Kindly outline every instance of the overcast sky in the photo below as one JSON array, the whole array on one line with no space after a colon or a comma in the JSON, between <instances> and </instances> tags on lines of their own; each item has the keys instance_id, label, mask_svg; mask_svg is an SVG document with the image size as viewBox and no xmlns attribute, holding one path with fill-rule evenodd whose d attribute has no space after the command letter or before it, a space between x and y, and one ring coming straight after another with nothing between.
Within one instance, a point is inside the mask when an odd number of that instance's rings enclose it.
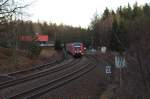
<instances>
[{"instance_id":1,"label":"overcast sky","mask_svg":"<svg viewBox=\"0 0 150 99\"><path fill-rule=\"evenodd\" d=\"M92 18L93 18L94 13L97 12L98 14L102 14L105 8L107 7L110 9L114 9L114 10L120 6L120 5L124 6L128 4L128 3L132 5L137 1L138 3L138 5L142 5L146 3L150 3L150 0L35 0L35 2L29 7L28 12L30 15L29 19L35 21L39 20L40 21L44 21L51 22L59 24L63 23L63 24L75 26L88 27Z\"/></svg>"}]
</instances>

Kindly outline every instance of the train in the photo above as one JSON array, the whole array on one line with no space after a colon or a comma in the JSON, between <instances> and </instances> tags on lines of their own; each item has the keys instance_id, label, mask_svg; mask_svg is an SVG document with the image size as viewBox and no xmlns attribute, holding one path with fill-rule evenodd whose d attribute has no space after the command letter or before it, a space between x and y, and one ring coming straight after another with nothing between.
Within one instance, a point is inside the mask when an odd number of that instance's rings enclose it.
<instances>
[{"instance_id":1,"label":"train","mask_svg":"<svg viewBox=\"0 0 150 99\"><path fill-rule=\"evenodd\" d=\"M66 46L66 51L70 54L75 57L79 57L83 56L85 49L84 44L80 42L73 42L71 43L67 43Z\"/></svg>"}]
</instances>

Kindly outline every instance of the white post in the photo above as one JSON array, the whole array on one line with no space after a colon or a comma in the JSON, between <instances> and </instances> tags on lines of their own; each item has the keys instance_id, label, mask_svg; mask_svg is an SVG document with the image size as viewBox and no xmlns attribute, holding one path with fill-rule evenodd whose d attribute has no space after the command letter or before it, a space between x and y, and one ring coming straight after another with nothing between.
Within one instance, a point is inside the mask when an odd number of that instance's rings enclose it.
<instances>
[{"instance_id":1,"label":"white post","mask_svg":"<svg viewBox=\"0 0 150 99\"><path fill-rule=\"evenodd\" d=\"M122 68L118 69L120 70L120 78L119 76L120 84L120 89L122 85Z\"/></svg>"}]
</instances>

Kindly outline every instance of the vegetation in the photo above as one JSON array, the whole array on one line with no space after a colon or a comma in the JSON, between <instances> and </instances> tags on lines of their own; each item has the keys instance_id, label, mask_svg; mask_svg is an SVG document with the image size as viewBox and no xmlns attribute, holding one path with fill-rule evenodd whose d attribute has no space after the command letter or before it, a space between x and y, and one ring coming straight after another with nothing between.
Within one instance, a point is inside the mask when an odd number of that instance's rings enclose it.
<instances>
[{"instance_id":1,"label":"vegetation","mask_svg":"<svg viewBox=\"0 0 150 99\"><path fill-rule=\"evenodd\" d=\"M141 35L145 36L145 34L149 31L145 30L149 24L149 13L150 6L147 4L146 4L142 7L137 5L137 3L135 3L135 4L132 9L129 4L127 7L119 7L116 12L112 11L110 11L107 7L105 10L102 16L103 17L98 17L98 14L91 23L91 28L94 34L94 40L95 46L100 46L104 45L108 47L112 50L114 50L118 51L118 46L123 46L120 48L125 50L134 45L135 44L130 44L134 42L137 43L136 40L140 39ZM137 36L137 38L135 37L133 36Z\"/></svg>"},{"instance_id":2,"label":"vegetation","mask_svg":"<svg viewBox=\"0 0 150 99\"><path fill-rule=\"evenodd\" d=\"M35 42L31 43L28 49L29 51L29 55L31 58L38 57L36 56L40 55L41 49L39 45Z\"/></svg>"},{"instance_id":3,"label":"vegetation","mask_svg":"<svg viewBox=\"0 0 150 99\"><path fill-rule=\"evenodd\" d=\"M134 88L141 91L134 93L134 91L132 95L135 99L139 99L137 97L145 97L149 95L150 89L150 79L149 81L150 73L150 61L149 63L150 55L150 44L149 46L150 38L150 27L149 29L150 23L150 5L146 4L142 6L138 6L138 5L139 4L135 3L132 8L128 3L128 7L124 7L120 6L117 10L118 11L110 11L107 7L105 10L102 16L103 17L96 17L94 18L96 19L91 22L92 30L94 34L94 42L96 47L101 46L107 46L111 51L115 51L123 53L124 52L129 55L130 55L129 60L130 62L132 59L132 63L131 67L128 67L128 74L130 70L130 72L135 73L132 79L136 78L136 80L134 80L136 85L128 86L125 87L128 88L128 89L127 93L131 92L129 89ZM142 76L140 77L136 76L138 75ZM135 69L133 71L132 67L133 68ZM139 89L142 88L144 89Z\"/></svg>"},{"instance_id":4,"label":"vegetation","mask_svg":"<svg viewBox=\"0 0 150 99\"><path fill-rule=\"evenodd\" d=\"M53 23L49 23L49 25L47 22L41 23L39 22L35 23L37 22L27 21L18 20L16 21L12 21L10 24L10 22L5 24L5 27L9 27L6 25L13 26L15 23L15 28L17 32L16 31L16 36L18 37L22 35L34 35L36 33L45 34L49 36L49 41L55 41L59 39L62 43L70 42L75 41L79 41L83 42L87 45L90 45L91 38L90 37L91 34L89 29L84 29L80 27L75 27L63 25L57 25ZM14 41L11 37L13 36L11 32L9 30L7 34L4 38L4 35L3 38L0 38L1 41L5 41L3 42L4 44L5 42L6 46L10 46L12 45L12 41ZM18 41L19 42L18 38L14 38ZM9 42L8 42L5 40L9 40ZM3 30L6 31L6 29ZM3 33L0 34L3 35Z\"/></svg>"},{"instance_id":5,"label":"vegetation","mask_svg":"<svg viewBox=\"0 0 150 99\"><path fill-rule=\"evenodd\" d=\"M56 40L55 43L55 50L62 50L62 48L60 40Z\"/></svg>"}]
</instances>

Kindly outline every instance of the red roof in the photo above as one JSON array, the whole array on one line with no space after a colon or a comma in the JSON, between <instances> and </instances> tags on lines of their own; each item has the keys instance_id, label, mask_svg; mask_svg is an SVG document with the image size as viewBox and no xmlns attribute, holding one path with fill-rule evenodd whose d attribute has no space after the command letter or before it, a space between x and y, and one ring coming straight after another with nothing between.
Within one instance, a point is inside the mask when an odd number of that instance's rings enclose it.
<instances>
[{"instance_id":1,"label":"red roof","mask_svg":"<svg viewBox=\"0 0 150 99\"><path fill-rule=\"evenodd\" d=\"M48 41L48 35L37 35L37 40L35 41Z\"/></svg>"},{"instance_id":2,"label":"red roof","mask_svg":"<svg viewBox=\"0 0 150 99\"><path fill-rule=\"evenodd\" d=\"M20 41L32 41L32 36L28 36L26 35L27 36L22 36L20 37Z\"/></svg>"},{"instance_id":3,"label":"red roof","mask_svg":"<svg viewBox=\"0 0 150 99\"><path fill-rule=\"evenodd\" d=\"M48 35L36 35L36 41L45 42L49 41L48 40ZM20 41L32 41L33 39L33 37L28 35L24 35L20 37Z\"/></svg>"}]
</instances>

